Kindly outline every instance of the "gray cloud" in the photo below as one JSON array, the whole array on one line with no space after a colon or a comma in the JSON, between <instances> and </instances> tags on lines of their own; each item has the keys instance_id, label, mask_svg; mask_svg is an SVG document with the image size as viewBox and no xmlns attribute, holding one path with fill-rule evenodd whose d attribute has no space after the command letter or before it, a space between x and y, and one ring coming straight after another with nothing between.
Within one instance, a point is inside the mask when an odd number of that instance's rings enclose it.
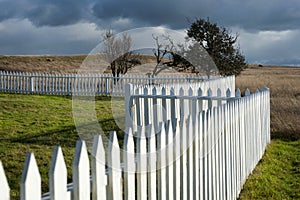
<instances>
[{"instance_id":1,"label":"gray cloud","mask_svg":"<svg viewBox=\"0 0 300 200\"><path fill-rule=\"evenodd\" d=\"M140 0L50 0L0 0L0 54L59 54L88 53L100 41L102 32L109 27L117 32L134 28L149 26L163 26L173 29L185 29L189 27L188 18L192 21L196 18L205 18L210 17L211 21L240 33L240 45L249 62L280 63L295 62L299 64L300 58L298 54L300 50L300 0L252 0L248 1L234 0L161 0L144 1Z\"/></svg>"},{"instance_id":2,"label":"gray cloud","mask_svg":"<svg viewBox=\"0 0 300 200\"><path fill-rule=\"evenodd\" d=\"M196 17L201 18L211 17L211 21L213 21L223 26L237 26L249 30L272 30L297 29L300 25L300 1L296 0L271 0L253 0L249 1L231 0L188 0L184 1L178 0L154 0L150 1L132 0L103 0L99 1L93 0L53 0L49 1L31 0L20 0L16 1L6 0L0 0L0 21L13 18L20 18L18 19L28 18L35 26L57 26L74 24L80 21L94 22L99 23L100 27L107 26L111 26L111 23L120 18L128 19L133 23L127 25L131 27L154 26L165 25L175 29L185 28L189 25L186 18L195 19Z\"/></svg>"}]
</instances>

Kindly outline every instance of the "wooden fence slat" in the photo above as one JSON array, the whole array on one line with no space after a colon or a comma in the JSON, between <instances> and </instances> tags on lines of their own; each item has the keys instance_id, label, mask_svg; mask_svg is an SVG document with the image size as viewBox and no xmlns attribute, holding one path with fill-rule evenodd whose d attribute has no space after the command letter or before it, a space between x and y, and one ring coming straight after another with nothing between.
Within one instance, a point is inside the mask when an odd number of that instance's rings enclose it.
<instances>
[{"instance_id":1,"label":"wooden fence slat","mask_svg":"<svg viewBox=\"0 0 300 200\"><path fill-rule=\"evenodd\" d=\"M153 124L151 124L151 129L148 133L148 137L147 135L148 141L148 183L148 192L149 190L148 198L152 200L156 200L157 194L157 188L156 179L157 181L156 174L156 164L157 160L156 151L156 138L155 129Z\"/></svg>"},{"instance_id":2,"label":"wooden fence slat","mask_svg":"<svg viewBox=\"0 0 300 200\"><path fill-rule=\"evenodd\" d=\"M76 142L75 154L72 167L73 177L73 199L76 200L83 200L90 199L90 176L89 172L90 166L85 141L80 140Z\"/></svg>"},{"instance_id":3,"label":"wooden fence slat","mask_svg":"<svg viewBox=\"0 0 300 200\"><path fill-rule=\"evenodd\" d=\"M142 200L147 199L147 152L146 147L147 149L146 137L146 133L145 126L141 127L138 132L137 145L137 151L136 155L137 165L137 198L138 200Z\"/></svg>"},{"instance_id":4,"label":"wooden fence slat","mask_svg":"<svg viewBox=\"0 0 300 200\"><path fill-rule=\"evenodd\" d=\"M51 164L49 172L49 179L50 199L53 200L57 200L70 199L70 195L67 191L67 171L66 166L61 148L57 145L54 149L52 156Z\"/></svg>"},{"instance_id":5,"label":"wooden fence slat","mask_svg":"<svg viewBox=\"0 0 300 200\"><path fill-rule=\"evenodd\" d=\"M21 200L40 200L41 196L41 179L37 164L33 153L27 153L26 156L24 168L22 173L21 184L21 189L20 193L21 197Z\"/></svg>"},{"instance_id":6,"label":"wooden fence slat","mask_svg":"<svg viewBox=\"0 0 300 200\"><path fill-rule=\"evenodd\" d=\"M5 200L9 200L10 198L10 190L6 176L4 170L1 160L0 163L0 189L1 199ZM1 77L1 73L0 75Z\"/></svg>"},{"instance_id":7,"label":"wooden fence slat","mask_svg":"<svg viewBox=\"0 0 300 200\"><path fill-rule=\"evenodd\" d=\"M106 199L106 195L107 177L105 173L105 152L101 135L98 135L94 136L92 152L91 158L92 184L92 199L95 200L104 200Z\"/></svg>"},{"instance_id":8,"label":"wooden fence slat","mask_svg":"<svg viewBox=\"0 0 300 200\"><path fill-rule=\"evenodd\" d=\"M166 140L167 138L166 145L167 143L166 152L167 150L166 155L167 161L166 159L167 167L166 165L167 172L166 170L167 178L167 199L174 199L174 176L173 178L174 172L173 164L174 160L173 155L174 145L173 130L172 125L172 121L170 120L168 120L168 126Z\"/></svg>"},{"instance_id":9,"label":"wooden fence slat","mask_svg":"<svg viewBox=\"0 0 300 200\"><path fill-rule=\"evenodd\" d=\"M128 133L126 131L124 138L124 152L123 156L124 164L124 199L127 200L135 200L135 195L136 191L135 186L135 174L136 170L135 161L135 153L134 151L135 149L133 137L132 130L133 129L129 128Z\"/></svg>"},{"instance_id":10,"label":"wooden fence slat","mask_svg":"<svg viewBox=\"0 0 300 200\"><path fill-rule=\"evenodd\" d=\"M166 195L167 192L166 187L166 144L166 138L165 123L162 123L158 126L160 126L160 131L158 134L157 148L158 154L157 167L158 171L157 175L158 189L158 199L165 200L167 196Z\"/></svg>"},{"instance_id":11,"label":"wooden fence slat","mask_svg":"<svg viewBox=\"0 0 300 200\"><path fill-rule=\"evenodd\" d=\"M109 186L108 193L108 199L121 200L122 198L122 186L121 181L122 183L122 178L120 160L120 150L118 142L117 135L115 131L111 131L110 134L109 144L108 149L108 155L107 159L108 161L109 177L109 181L108 188Z\"/></svg>"}]
</instances>

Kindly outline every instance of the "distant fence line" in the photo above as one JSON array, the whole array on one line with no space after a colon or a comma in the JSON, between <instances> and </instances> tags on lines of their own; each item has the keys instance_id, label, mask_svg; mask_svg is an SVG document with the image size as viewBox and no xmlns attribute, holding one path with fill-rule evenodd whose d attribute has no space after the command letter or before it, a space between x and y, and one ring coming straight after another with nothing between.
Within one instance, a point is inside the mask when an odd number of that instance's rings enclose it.
<instances>
[{"instance_id":1,"label":"distant fence line","mask_svg":"<svg viewBox=\"0 0 300 200\"><path fill-rule=\"evenodd\" d=\"M110 74L45 74L21 72L10 72L0 71L0 91L10 93L19 93L57 95L124 95L124 85L127 83L131 83L137 85L165 84L169 84L191 82L199 82L207 80L211 80L219 78L220 77L212 77L209 79L207 77L199 76L194 74L184 75L161 75L153 77L152 76L132 75L122 75L118 77L115 77Z\"/></svg>"}]
</instances>

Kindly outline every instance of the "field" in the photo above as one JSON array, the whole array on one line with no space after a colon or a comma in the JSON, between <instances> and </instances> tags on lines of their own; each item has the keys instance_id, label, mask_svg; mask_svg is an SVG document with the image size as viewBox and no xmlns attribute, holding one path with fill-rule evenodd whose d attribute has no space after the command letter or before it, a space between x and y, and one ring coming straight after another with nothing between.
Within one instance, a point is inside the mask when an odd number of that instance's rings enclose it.
<instances>
[{"instance_id":1,"label":"field","mask_svg":"<svg viewBox=\"0 0 300 200\"><path fill-rule=\"evenodd\" d=\"M270 67L265 67L252 66L243 72L241 76L237 77L236 82L237 87L243 89L247 87L252 91L256 89L265 86L269 87L271 92L271 143L267 148L265 155L248 179L240 196L243 199L300 199L300 122L300 68Z\"/></svg>"},{"instance_id":2,"label":"field","mask_svg":"<svg viewBox=\"0 0 300 200\"><path fill-rule=\"evenodd\" d=\"M272 140L263 158L245 184L239 199L300 199L300 105L300 68L273 67L252 65L236 79L236 85L243 90L247 87L252 91L267 85L271 90L271 134ZM4 166L11 190L12 199L19 199L19 184L24 163L26 152L34 152L39 166L42 177L43 192L47 192L49 166L54 145L62 146L68 168L68 178L71 182L71 168L75 144L78 137L72 116L72 97L10 94L0 94L0 159ZM28 57L29 61L26 65L22 64L23 60L18 60L19 64L9 65L10 62L16 63L16 58L12 57L10 61L6 61L6 70L9 66L11 71L25 71L28 66L35 62L37 67L28 69L32 71L42 71L45 62L53 62L57 59L66 59L60 62L64 67L53 65L52 72L67 72L73 70L67 68L69 60L74 61L70 58L44 57ZM114 121L111 112L111 102L109 97L101 97L96 99L96 112L100 123L107 133L111 130L119 130ZM1 63L6 57L0 57L0 67L3 67ZM122 138L122 132L118 131L118 136Z\"/></svg>"}]
</instances>

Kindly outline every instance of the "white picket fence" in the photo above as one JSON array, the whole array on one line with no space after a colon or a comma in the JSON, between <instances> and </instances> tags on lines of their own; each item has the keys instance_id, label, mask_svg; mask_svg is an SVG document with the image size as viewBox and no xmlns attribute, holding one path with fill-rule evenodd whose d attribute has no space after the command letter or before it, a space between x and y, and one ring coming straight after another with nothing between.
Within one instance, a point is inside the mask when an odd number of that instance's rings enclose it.
<instances>
[{"instance_id":1,"label":"white picket fence","mask_svg":"<svg viewBox=\"0 0 300 200\"><path fill-rule=\"evenodd\" d=\"M187 75L163 75L152 77L137 75L122 75L119 77L114 77L110 74L44 74L34 73L10 72L0 71L0 92L14 93L58 95L124 95L124 87L126 83L129 83L141 85L162 84L169 84L189 82L200 82L207 79L207 78L193 74ZM210 79L216 79L220 77L213 77Z\"/></svg>"},{"instance_id":2,"label":"white picket fence","mask_svg":"<svg viewBox=\"0 0 300 200\"><path fill-rule=\"evenodd\" d=\"M125 135L123 151L119 148L117 136L114 131L110 133L110 141L107 152L105 152L101 136L95 136L93 146L92 155L90 163L84 140L77 142L73 164L73 185L68 189L65 163L60 146L54 148L49 175L49 194L43 195L42 199L60 199L64 200L73 199L79 200L100 199L231 199L237 198L245 181L263 155L266 146L270 141L270 92L265 88L250 95L249 90L245 91L245 97L241 97L238 91L235 98L227 99L229 102L212 107L194 114L181 115L181 119L174 120L160 121L158 129L155 130L153 123L147 126L142 125L137 132L132 132L130 128ZM21 199L27 199L34 200L41 199L41 180L36 162L33 153L27 154L21 182ZM9 199L9 189L2 165L0 162L0 193L1 199ZM195 108L195 101L188 101L182 105L186 108Z\"/></svg>"},{"instance_id":3,"label":"white picket fence","mask_svg":"<svg viewBox=\"0 0 300 200\"><path fill-rule=\"evenodd\" d=\"M162 85L140 85L126 84L125 89L125 102L126 108L131 108L126 110L126 127L133 127L134 131L137 131L137 128L144 125L153 124L157 127L159 121L163 121L180 119L182 115L195 115L203 110L225 103L229 100L232 100L235 95L233 91L235 91L235 77L233 76L193 83L168 84ZM182 105L187 104L192 105L192 103L196 103L194 107Z\"/></svg>"}]
</instances>

